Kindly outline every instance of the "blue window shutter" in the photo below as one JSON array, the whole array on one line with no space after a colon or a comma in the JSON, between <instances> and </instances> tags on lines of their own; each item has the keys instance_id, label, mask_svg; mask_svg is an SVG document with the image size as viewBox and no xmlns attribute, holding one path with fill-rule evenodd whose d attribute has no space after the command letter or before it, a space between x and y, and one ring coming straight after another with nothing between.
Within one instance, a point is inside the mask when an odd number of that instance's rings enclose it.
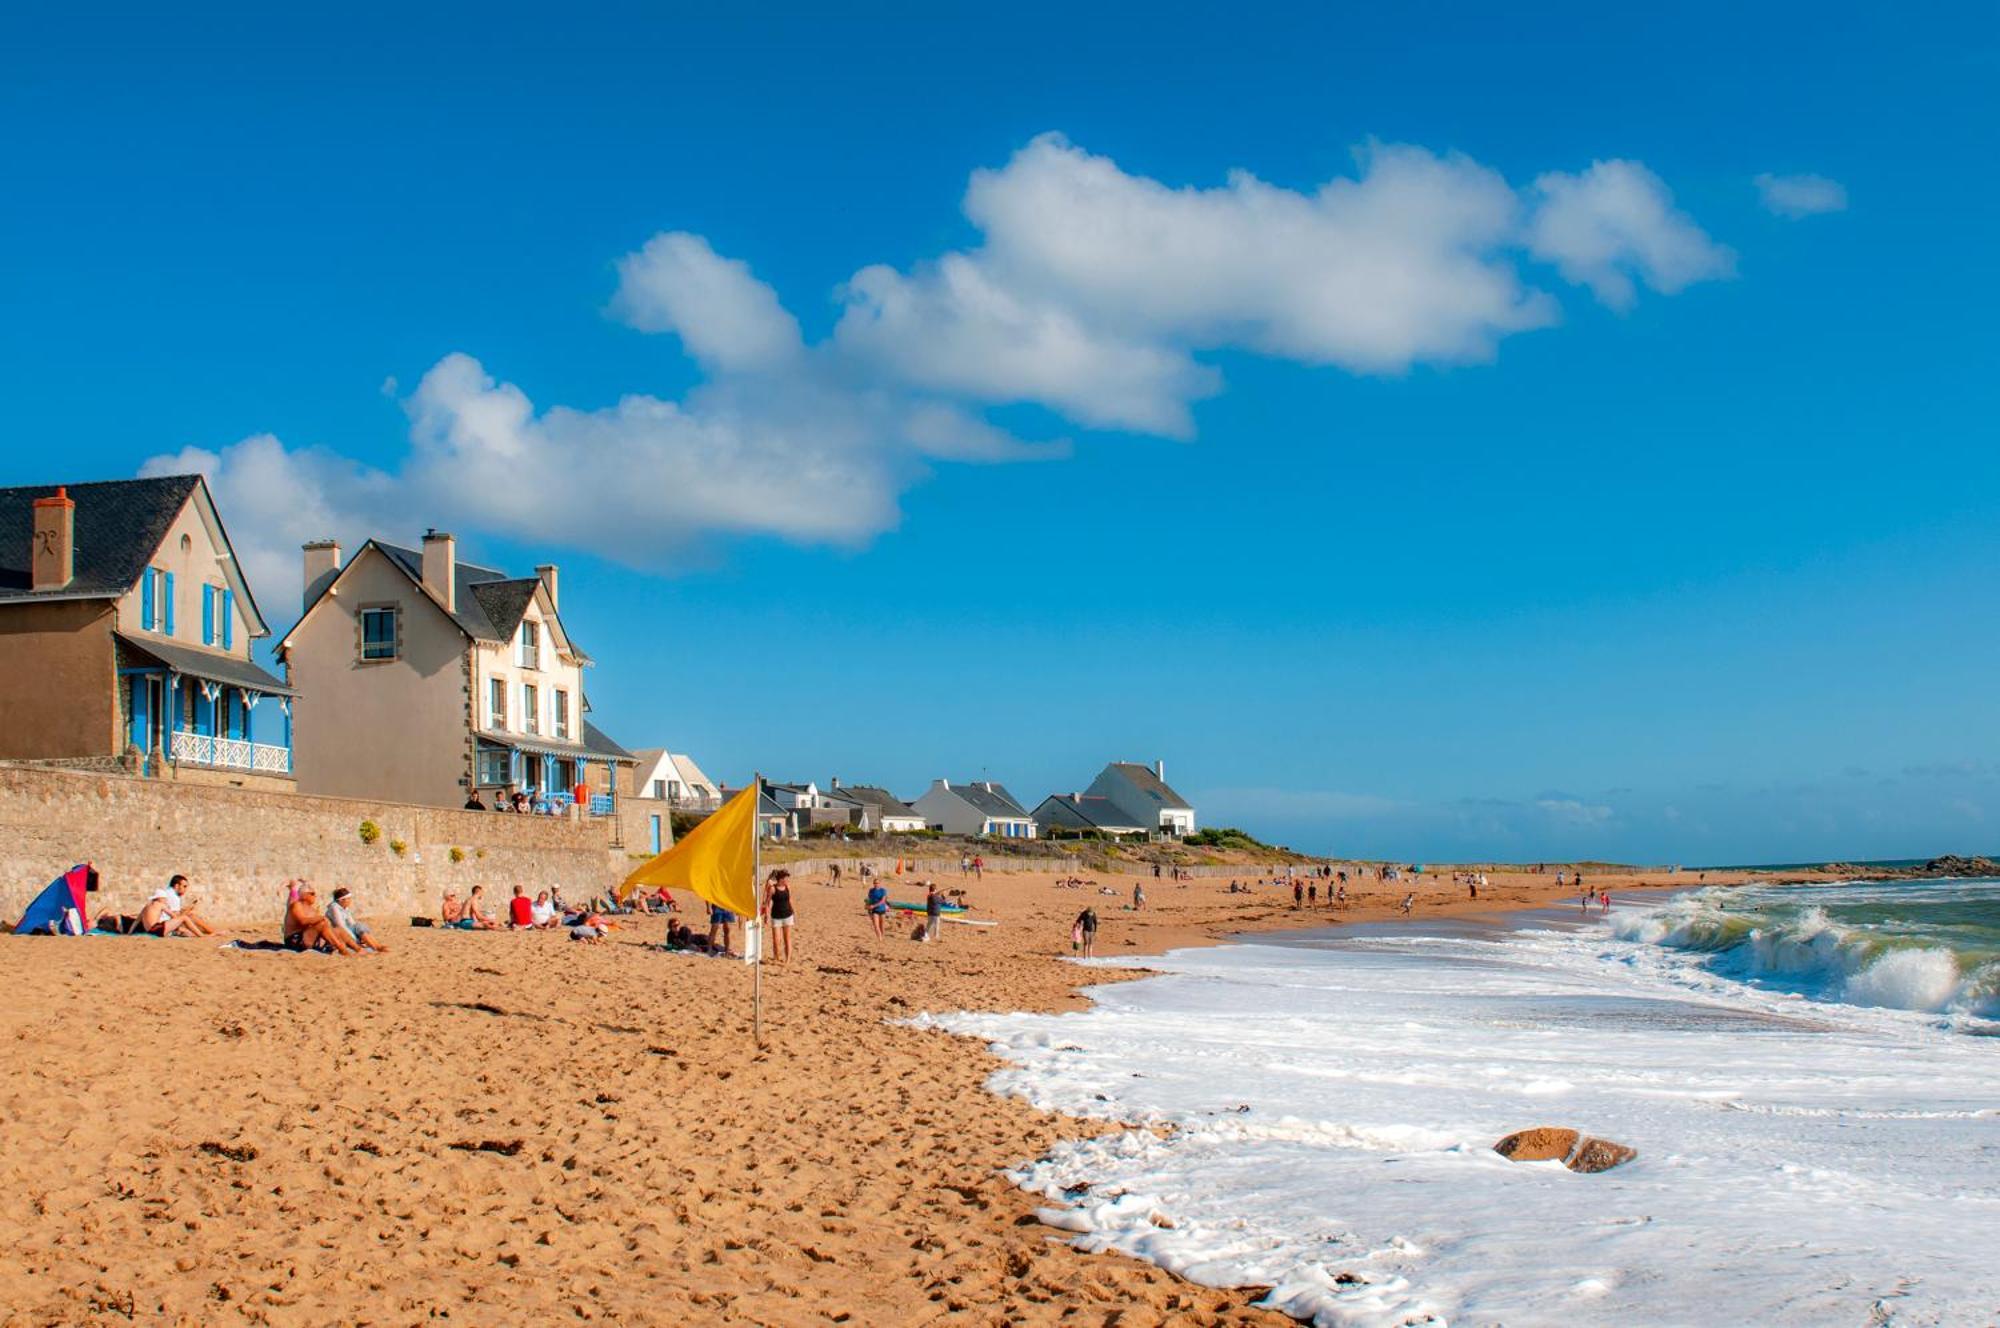
<instances>
[{"instance_id":1,"label":"blue window shutter","mask_svg":"<svg viewBox=\"0 0 2000 1328\"><path fill-rule=\"evenodd\" d=\"M175 629L175 580L173 572L169 571L163 574L164 585L163 628L165 635L173 636Z\"/></svg>"},{"instance_id":2,"label":"blue window shutter","mask_svg":"<svg viewBox=\"0 0 2000 1328\"><path fill-rule=\"evenodd\" d=\"M154 628L155 618L156 589L155 584L156 570L149 568L143 574L141 584L142 597L141 608L141 629L150 631Z\"/></svg>"},{"instance_id":3,"label":"blue window shutter","mask_svg":"<svg viewBox=\"0 0 2000 1328\"><path fill-rule=\"evenodd\" d=\"M202 590L202 639L204 645L213 645L215 638L215 587L204 584Z\"/></svg>"},{"instance_id":4,"label":"blue window shutter","mask_svg":"<svg viewBox=\"0 0 2000 1328\"><path fill-rule=\"evenodd\" d=\"M233 590L225 588L222 592L222 603L223 617L221 629L222 648L227 649L233 648L233 622L234 618L233 601Z\"/></svg>"}]
</instances>

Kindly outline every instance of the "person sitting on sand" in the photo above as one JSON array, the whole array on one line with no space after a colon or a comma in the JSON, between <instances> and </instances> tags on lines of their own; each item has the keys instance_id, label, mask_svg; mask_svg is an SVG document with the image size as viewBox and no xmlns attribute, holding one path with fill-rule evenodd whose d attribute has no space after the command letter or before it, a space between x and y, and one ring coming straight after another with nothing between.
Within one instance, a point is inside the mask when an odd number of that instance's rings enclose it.
<instances>
[{"instance_id":1,"label":"person sitting on sand","mask_svg":"<svg viewBox=\"0 0 2000 1328\"><path fill-rule=\"evenodd\" d=\"M560 918L550 890L543 890L536 897L531 907L531 920L534 927L544 929L554 927Z\"/></svg>"},{"instance_id":2,"label":"person sitting on sand","mask_svg":"<svg viewBox=\"0 0 2000 1328\"><path fill-rule=\"evenodd\" d=\"M138 930L143 933L164 937L177 935L196 936L201 934L194 930L191 920L174 915L161 894L156 894L143 906L138 918Z\"/></svg>"},{"instance_id":3,"label":"person sitting on sand","mask_svg":"<svg viewBox=\"0 0 2000 1328\"><path fill-rule=\"evenodd\" d=\"M355 916L351 910L352 893L346 886L335 888L325 915L328 922L341 929L360 946L376 953L387 953L386 945L376 940L370 927Z\"/></svg>"},{"instance_id":4,"label":"person sitting on sand","mask_svg":"<svg viewBox=\"0 0 2000 1328\"><path fill-rule=\"evenodd\" d=\"M464 905L455 889L447 888L443 897L440 916L442 925L446 927L458 927L463 923Z\"/></svg>"},{"instance_id":5,"label":"person sitting on sand","mask_svg":"<svg viewBox=\"0 0 2000 1328\"><path fill-rule=\"evenodd\" d=\"M302 951L312 949L349 956L362 954L362 950L344 931L329 922L318 906L316 892L310 885L305 885L288 907L284 927L284 944L291 949Z\"/></svg>"},{"instance_id":6,"label":"person sitting on sand","mask_svg":"<svg viewBox=\"0 0 2000 1328\"><path fill-rule=\"evenodd\" d=\"M516 885L508 905L509 916L507 925L511 929L529 929L533 927L533 903L528 899L524 886Z\"/></svg>"},{"instance_id":7,"label":"person sitting on sand","mask_svg":"<svg viewBox=\"0 0 2000 1328\"><path fill-rule=\"evenodd\" d=\"M474 885L466 902L463 915L457 924L459 928L467 930L481 930L498 929L499 923L484 911L484 885Z\"/></svg>"},{"instance_id":8,"label":"person sitting on sand","mask_svg":"<svg viewBox=\"0 0 2000 1328\"><path fill-rule=\"evenodd\" d=\"M196 900L185 893L189 878L182 874L174 874L167 885L156 891L152 899L164 904L168 920L168 931L162 934L177 934L195 936L213 936L216 930L199 916L195 909Z\"/></svg>"}]
</instances>

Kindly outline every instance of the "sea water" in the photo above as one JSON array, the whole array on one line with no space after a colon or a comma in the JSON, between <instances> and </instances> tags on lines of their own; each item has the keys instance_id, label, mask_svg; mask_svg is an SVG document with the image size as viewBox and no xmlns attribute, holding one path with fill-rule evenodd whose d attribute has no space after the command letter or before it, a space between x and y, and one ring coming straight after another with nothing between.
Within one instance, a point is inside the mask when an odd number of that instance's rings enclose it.
<instances>
[{"instance_id":1,"label":"sea water","mask_svg":"<svg viewBox=\"0 0 2000 1328\"><path fill-rule=\"evenodd\" d=\"M1271 1286L1267 1304L1318 1324L1975 1325L2000 1323L2000 1038L1991 1037L1994 882L1695 892L1574 923L1557 914L1513 929L1449 924L1265 940L1146 960L1164 976L1093 989L1093 1009L1065 1015L958 1015L934 1022L988 1040L1009 1063L991 1085L1045 1108L1130 1122L1135 1128L1065 1145L1018 1168L1016 1181L1051 1201L1041 1216L1087 1250L1120 1250L1210 1286ZM1638 1148L1637 1160L1596 1176L1501 1159L1491 1144L1514 1129L1568 1126Z\"/></svg>"}]
</instances>

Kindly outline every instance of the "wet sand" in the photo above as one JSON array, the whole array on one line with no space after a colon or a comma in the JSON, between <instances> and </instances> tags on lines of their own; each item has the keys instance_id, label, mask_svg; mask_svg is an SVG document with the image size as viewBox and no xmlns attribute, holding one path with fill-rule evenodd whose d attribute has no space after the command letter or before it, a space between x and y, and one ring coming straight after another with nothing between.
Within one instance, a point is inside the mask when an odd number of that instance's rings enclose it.
<instances>
[{"instance_id":1,"label":"wet sand","mask_svg":"<svg viewBox=\"0 0 2000 1328\"><path fill-rule=\"evenodd\" d=\"M353 1324L586 1322L804 1324L1286 1324L1252 1305L1257 1291L1196 1288L1145 1264L1069 1250L1000 1170L1103 1125L1040 1113L982 1089L995 1063L977 1044L897 1022L921 1011L1076 1008L1080 986L1134 975L1067 964L1069 921L1088 902L1099 909L1101 955L1127 956L1335 920L1329 909L1304 917L1283 889L1228 895L1225 881L1145 881L1148 910L1125 912L1135 878L1103 878L1114 894L1059 888L1048 874L949 878L997 928L948 925L939 946L872 938L856 883L797 882L799 956L765 968L765 1050L750 1045L748 966L657 951L663 921L639 918L598 947L571 943L565 933L444 933L373 917L394 952L368 959L224 952L202 940L0 938L11 995L0 1015L6 1133L0 1156L0 1323ZM1445 877L1417 885L1420 915L1517 908L1562 898L1551 876L1496 875L1475 906ZM1390 917L1409 885L1363 882L1340 921ZM1591 876L1614 893L1694 881L1659 874Z\"/></svg>"}]
</instances>

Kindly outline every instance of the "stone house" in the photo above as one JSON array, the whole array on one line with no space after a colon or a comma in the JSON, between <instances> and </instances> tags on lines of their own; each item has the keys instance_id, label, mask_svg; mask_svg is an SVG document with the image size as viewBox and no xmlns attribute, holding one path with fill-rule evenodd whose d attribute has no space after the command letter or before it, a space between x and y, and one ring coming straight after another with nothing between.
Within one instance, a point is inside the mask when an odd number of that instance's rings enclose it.
<instances>
[{"instance_id":1,"label":"stone house","mask_svg":"<svg viewBox=\"0 0 2000 1328\"><path fill-rule=\"evenodd\" d=\"M1152 766L1127 762L1110 762L1086 790L1087 795L1103 798L1133 824L1145 827L1149 835L1179 838L1195 832L1196 819L1193 807L1164 781L1164 762L1157 762Z\"/></svg>"},{"instance_id":2,"label":"stone house","mask_svg":"<svg viewBox=\"0 0 2000 1328\"><path fill-rule=\"evenodd\" d=\"M124 769L155 777L292 791L291 688L254 662L251 643L269 635L203 476L182 475L0 490L0 666L11 681L0 697L0 758Z\"/></svg>"},{"instance_id":3,"label":"stone house","mask_svg":"<svg viewBox=\"0 0 2000 1328\"><path fill-rule=\"evenodd\" d=\"M1034 838L1037 832L1032 817L1004 787L992 781L954 783L940 778L910 806L923 817L928 828L956 835L1014 838Z\"/></svg>"},{"instance_id":4,"label":"stone house","mask_svg":"<svg viewBox=\"0 0 2000 1328\"><path fill-rule=\"evenodd\" d=\"M589 723L581 671L592 661L570 638L559 616L559 569L543 564L528 578L459 560L453 536L431 530L416 550L370 539L343 564L339 545L327 540L304 546L304 612L277 650L299 695L294 740L299 787L304 792L456 807L477 792L486 804L520 790L556 807L568 807L578 786L588 786L594 814L614 812L620 778L636 758Z\"/></svg>"}]
</instances>

